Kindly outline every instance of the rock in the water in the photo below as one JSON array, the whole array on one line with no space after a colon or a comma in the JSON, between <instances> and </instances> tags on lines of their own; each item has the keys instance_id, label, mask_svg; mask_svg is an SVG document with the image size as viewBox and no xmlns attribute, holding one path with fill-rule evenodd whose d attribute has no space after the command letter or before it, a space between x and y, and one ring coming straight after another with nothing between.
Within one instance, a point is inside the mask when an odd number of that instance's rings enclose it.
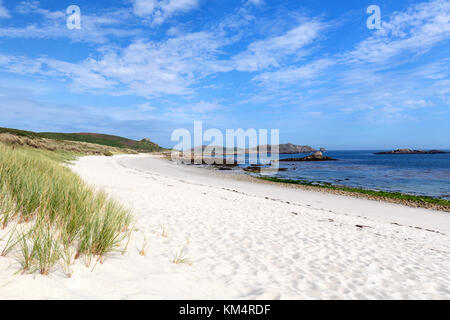
<instances>
[{"instance_id":1,"label":"rock in the water","mask_svg":"<svg viewBox=\"0 0 450 320\"><path fill-rule=\"evenodd\" d=\"M313 154L309 156L301 158L293 158L281 159L278 161L287 162L306 161L335 161L337 160L330 157L324 156L322 152L320 151L318 151Z\"/></svg>"},{"instance_id":2,"label":"rock in the water","mask_svg":"<svg viewBox=\"0 0 450 320\"><path fill-rule=\"evenodd\" d=\"M323 157L323 153L320 151L318 151L316 152L311 156L313 156L317 158Z\"/></svg>"},{"instance_id":3,"label":"rock in the water","mask_svg":"<svg viewBox=\"0 0 450 320\"><path fill-rule=\"evenodd\" d=\"M259 166L250 166L242 169L244 170L244 171L252 173L260 173L264 171L269 172L274 172L278 171L281 172L286 171L289 169L287 168L275 168L264 166L263 167Z\"/></svg>"},{"instance_id":4,"label":"rock in the water","mask_svg":"<svg viewBox=\"0 0 450 320\"><path fill-rule=\"evenodd\" d=\"M388 154L443 154L448 153L440 150L429 150L427 151L423 150L403 149L399 149L395 150L386 152L380 152L374 153L379 155Z\"/></svg>"}]
</instances>

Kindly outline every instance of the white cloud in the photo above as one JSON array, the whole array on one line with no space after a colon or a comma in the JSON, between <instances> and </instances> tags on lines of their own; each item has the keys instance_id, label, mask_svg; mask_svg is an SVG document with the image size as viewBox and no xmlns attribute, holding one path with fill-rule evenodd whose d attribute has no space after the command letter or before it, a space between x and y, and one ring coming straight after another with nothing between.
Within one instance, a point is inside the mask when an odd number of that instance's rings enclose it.
<instances>
[{"instance_id":1,"label":"white cloud","mask_svg":"<svg viewBox=\"0 0 450 320\"><path fill-rule=\"evenodd\" d=\"M321 59L299 67L289 67L281 69L271 72L265 72L258 75L253 80L261 83L265 85L271 85L275 83L280 84L294 84L298 82L299 86L301 81L308 81L316 78L322 75L326 69L334 64L333 60L325 59Z\"/></svg>"},{"instance_id":2,"label":"white cloud","mask_svg":"<svg viewBox=\"0 0 450 320\"><path fill-rule=\"evenodd\" d=\"M131 94L151 98L169 95L192 97L196 92L196 85L207 77L229 71L262 72L254 75L252 84L262 85L261 91L245 102L282 106L300 105L310 109L313 114L333 106L333 111L358 112L375 115L382 114L401 115L403 110L413 111L435 105L438 98L445 103L450 103L448 60L423 67L412 72L391 71L385 66L374 66L369 62L382 62L385 57L378 51L371 56L364 51L377 42L384 44L381 52L390 52L387 48L394 43L396 48L388 58L408 50L420 50L429 49L410 45L411 40L429 36L433 41L428 43L437 44L448 31L448 26L441 25L443 17L448 17L448 5L442 1L434 1L426 5L416 6L404 13L397 13L387 20L383 30L358 44L353 51L344 55L333 55L304 62L306 55L311 53L311 46L321 35L327 24L314 20L306 21L283 33L251 43L244 51L229 58L225 51L235 35L228 26L219 31L216 27L211 31L186 33L182 30L172 29L167 39L158 41L131 40L126 47L102 47L89 58L74 64L50 58L29 59L17 56L0 56L0 69L18 74L33 74L61 80L69 84L72 89L102 94L119 95ZM218 103L203 101L166 109L181 117L203 117L225 108ZM136 107L126 118L131 120L133 112L140 119L153 119L153 105L147 103ZM30 2L19 10L24 14L39 12L50 21L57 13L44 11ZM99 19L97 24L112 25L120 21L116 13L91 19ZM23 33L27 34L45 32L30 25ZM305 88L303 84L321 84ZM116 110L117 117L123 116ZM47 31L53 30L49 24ZM349 65L349 61L359 62ZM407 22L405 28L401 21ZM332 68L333 72L324 73Z\"/></svg>"},{"instance_id":3,"label":"white cloud","mask_svg":"<svg viewBox=\"0 0 450 320\"><path fill-rule=\"evenodd\" d=\"M71 87L76 90L86 91L100 89L112 89L117 83L116 81L107 79L102 75L92 70L89 60L79 64L71 63L48 58L44 58L30 59L26 57L18 56L14 56L0 55L0 69L11 73L51 77L64 80L71 79Z\"/></svg>"},{"instance_id":4,"label":"white cloud","mask_svg":"<svg viewBox=\"0 0 450 320\"><path fill-rule=\"evenodd\" d=\"M145 102L147 103L139 104L138 106L138 110L144 112L149 111L153 111L157 109L157 108L153 106L150 102Z\"/></svg>"},{"instance_id":5,"label":"white cloud","mask_svg":"<svg viewBox=\"0 0 450 320\"><path fill-rule=\"evenodd\" d=\"M409 100L405 101L405 105L409 106L409 107L414 109L418 108L422 108L433 105L432 104L432 103L423 99L418 99L420 100Z\"/></svg>"},{"instance_id":6,"label":"white cloud","mask_svg":"<svg viewBox=\"0 0 450 320\"><path fill-rule=\"evenodd\" d=\"M5 8L3 4L3 0L0 0L0 18L9 18L11 17L8 10Z\"/></svg>"},{"instance_id":7,"label":"white cloud","mask_svg":"<svg viewBox=\"0 0 450 320\"><path fill-rule=\"evenodd\" d=\"M411 52L420 54L432 48L437 43L449 39L450 35L450 1L446 0L437 0L429 2L417 4L405 12L399 12L392 14L389 18L383 18L382 29L375 32L375 34L357 45L356 49L343 56L350 62L359 62L382 63L397 55L407 52Z\"/></svg>"},{"instance_id":8,"label":"white cloud","mask_svg":"<svg viewBox=\"0 0 450 320\"><path fill-rule=\"evenodd\" d=\"M197 0L133 0L133 11L137 16L149 18L150 21L154 24L159 24L163 23L166 19L180 12L186 12L191 10L197 7L200 1Z\"/></svg>"},{"instance_id":9,"label":"white cloud","mask_svg":"<svg viewBox=\"0 0 450 320\"><path fill-rule=\"evenodd\" d=\"M147 103L136 106L138 107L114 107L98 108L92 107L86 108L89 113L93 116L101 117L102 115L107 117L112 120L117 121L145 121L158 119L158 115L154 112L156 108Z\"/></svg>"},{"instance_id":10,"label":"white cloud","mask_svg":"<svg viewBox=\"0 0 450 320\"><path fill-rule=\"evenodd\" d=\"M82 26L80 30L69 30L66 26L66 14L64 10L58 11L52 11L41 8L39 1L23 1L17 5L16 10L19 14L36 16L40 19L28 25L17 27L6 27L0 28L0 37L9 38L28 38L43 39L68 38L74 41L79 41L99 43L106 43L109 36L120 37L124 37L137 34L139 30L123 28L127 26L126 22L129 18L134 16L125 9L117 10L108 10L100 12L96 16L82 12L81 20Z\"/></svg>"},{"instance_id":11,"label":"white cloud","mask_svg":"<svg viewBox=\"0 0 450 320\"><path fill-rule=\"evenodd\" d=\"M97 89L103 89L114 95L133 94L146 97L151 97L165 95L189 95L193 93L191 87L201 79L214 73L233 70L226 61L221 61L216 58L219 49L224 43L213 34L206 32L200 32L182 35L159 42L135 41L124 49L110 48L101 48L99 54L99 58L89 58L78 63L71 63L48 58L29 59L22 57L0 56L0 68L10 72L36 74L70 80L74 89L97 92Z\"/></svg>"},{"instance_id":12,"label":"white cloud","mask_svg":"<svg viewBox=\"0 0 450 320\"><path fill-rule=\"evenodd\" d=\"M214 121L217 121L221 114L222 113L214 113L217 111L223 111L227 108L219 103L201 100L201 101L191 104L184 105L173 107L168 108L168 112L163 115L164 117L169 118L173 120L177 119L188 120L197 120L201 119L204 120L211 119L211 117L214 117Z\"/></svg>"},{"instance_id":13,"label":"white cloud","mask_svg":"<svg viewBox=\"0 0 450 320\"><path fill-rule=\"evenodd\" d=\"M42 63L36 60L29 59L24 57L17 56L1 55L0 53L0 68L8 72L19 74L31 74L40 73L42 69Z\"/></svg>"},{"instance_id":14,"label":"white cloud","mask_svg":"<svg viewBox=\"0 0 450 320\"><path fill-rule=\"evenodd\" d=\"M293 56L298 58L306 54L304 47L310 44L319 37L320 32L325 27L322 23L315 21L310 21L301 24L282 35L262 40L256 41L250 44L245 52L236 55L233 59L237 70L253 72L265 69L269 67L278 67L283 59L289 56Z\"/></svg>"},{"instance_id":15,"label":"white cloud","mask_svg":"<svg viewBox=\"0 0 450 320\"><path fill-rule=\"evenodd\" d=\"M329 72L309 72L319 66L312 67L308 65L264 73L253 79L264 86L259 91L253 94L246 102L258 105L262 103L269 106L313 112L320 112L338 118L351 116L356 123L390 123L403 122L435 117L438 110L445 106L450 106L450 73L449 60L445 58L431 63L421 63L414 67L399 70L395 69L391 70L383 66L375 66L371 64L355 65L350 68L346 65L341 65L332 60L332 65ZM309 78L313 86L304 88L305 79L308 85Z\"/></svg>"},{"instance_id":16,"label":"white cloud","mask_svg":"<svg viewBox=\"0 0 450 320\"><path fill-rule=\"evenodd\" d=\"M211 32L196 32L190 33L172 32L168 39L160 41L150 41L136 40L124 48L110 47L99 47L96 55L77 63L71 63L49 58L27 59L23 57L8 57L9 62L0 63L0 67L9 72L37 74L61 79L68 82L72 89L82 91L109 92L114 95L133 94L146 97L169 95L190 95L194 93L193 86L202 79L210 75L234 70L245 71L263 70L271 66L277 66L291 55L295 60L306 53L304 47L317 38L323 26L320 22L307 21L281 35L251 43L246 51L231 58L219 59L223 52L223 47L237 40L221 29L222 23ZM117 36L122 32L126 35L126 30L116 30L110 26L119 25L123 16L118 11L108 11L98 16L82 15L82 30L74 32L65 28L65 11L51 11L41 8L38 1L23 1L16 7L17 11L25 15L36 14L44 17L44 22L37 24L31 24L25 27L0 29L0 37L48 38L63 37L70 37L74 40L105 42L109 34ZM143 16L147 14L153 15L159 9L170 15L180 10L187 10L197 5L199 1L147 1L135 0L135 13Z\"/></svg>"},{"instance_id":17,"label":"white cloud","mask_svg":"<svg viewBox=\"0 0 450 320\"><path fill-rule=\"evenodd\" d=\"M264 0L247 0L246 4L249 5L253 5L258 6L263 4L264 2Z\"/></svg>"},{"instance_id":18,"label":"white cloud","mask_svg":"<svg viewBox=\"0 0 450 320\"><path fill-rule=\"evenodd\" d=\"M202 100L202 101L199 102L191 106L190 108L193 112L200 113L207 113L212 112L218 110L219 110L223 107L220 104L216 103L206 102Z\"/></svg>"},{"instance_id":19,"label":"white cloud","mask_svg":"<svg viewBox=\"0 0 450 320\"><path fill-rule=\"evenodd\" d=\"M32 90L24 90L24 87L6 86L0 82L0 111L2 115L0 119L0 126L8 126L38 131L100 132L125 136L132 138L141 139L146 136L151 136L153 141L158 137L170 136L171 129L174 125L170 120L166 121L148 111L144 111L137 107L110 106L100 107L80 104L78 101L58 103L49 102L41 92L36 92L38 87L35 83L30 84ZM45 91L49 86L43 86Z\"/></svg>"},{"instance_id":20,"label":"white cloud","mask_svg":"<svg viewBox=\"0 0 450 320\"><path fill-rule=\"evenodd\" d=\"M72 85L75 90L84 91L92 91L98 89L112 89L118 82L114 79L109 79L102 74L96 71L93 67L95 65L94 61L89 59L79 64L70 63L46 58L37 59L51 71L42 71L43 74L51 75L72 80Z\"/></svg>"},{"instance_id":21,"label":"white cloud","mask_svg":"<svg viewBox=\"0 0 450 320\"><path fill-rule=\"evenodd\" d=\"M213 34L202 32L184 35L161 42L152 42L136 41L123 50L106 52L100 59L89 61L89 68L109 79L113 79L124 85L127 92L143 96L167 95L185 95L193 93L190 87L203 77L222 70L228 70L215 57L218 48L222 46L220 40L215 38Z\"/></svg>"},{"instance_id":22,"label":"white cloud","mask_svg":"<svg viewBox=\"0 0 450 320\"><path fill-rule=\"evenodd\" d=\"M450 81L449 58L429 63L421 63L419 67L409 67L397 71L392 65L398 66L406 62L410 63L420 58L420 54L435 47L440 43L450 38L450 2L437 0L414 6L402 13L396 13L386 20L383 29L356 45L354 50L314 61L300 66L296 62L294 66L282 67L274 71L264 72L254 77L254 81L263 86L262 90L249 98L248 102L257 104L263 102L268 105L299 106L299 108L326 110L333 112L357 113L366 116L365 120L374 121L378 116L379 121L411 120L409 113L419 112L419 109L445 105L449 105L450 97ZM302 86L306 84L321 84L306 89ZM403 53L409 53L407 59L403 59ZM393 63L392 58L399 58Z\"/></svg>"},{"instance_id":23,"label":"white cloud","mask_svg":"<svg viewBox=\"0 0 450 320\"><path fill-rule=\"evenodd\" d=\"M40 2L36 0L30 0L28 1L23 1L19 3L16 7L16 11L21 14L26 15L31 14L35 14L48 15L52 13L48 10L42 8L41 9ZM64 15L61 11L61 15L56 13L55 13L54 17L58 16L58 15L63 17Z\"/></svg>"}]
</instances>

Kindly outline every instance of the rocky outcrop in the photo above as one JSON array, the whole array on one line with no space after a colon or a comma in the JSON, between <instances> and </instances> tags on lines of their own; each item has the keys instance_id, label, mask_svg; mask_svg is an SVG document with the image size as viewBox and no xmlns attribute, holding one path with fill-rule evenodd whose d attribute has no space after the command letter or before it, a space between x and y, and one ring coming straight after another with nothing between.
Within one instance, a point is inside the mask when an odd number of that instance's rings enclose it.
<instances>
[{"instance_id":1,"label":"rocky outcrop","mask_svg":"<svg viewBox=\"0 0 450 320\"><path fill-rule=\"evenodd\" d=\"M403 149L399 149L395 150L386 152L381 152L373 153L378 155L391 154L442 154L449 153L439 150L429 150L427 151L423 150Z\"/></svg>"},{"instance_id":2,"label":"rocky outcrop","mask_svg":"<svg viewBox=\"0 0 450 320\"><path fill-rule=\"evenodd\" d=\"M315 152L316 150L309 146L294 145L294 144L289 143L287 144L282 144L279 146L279 150L280 154L284 154L301 153L306 153Z\"/></svg>"},{"instance_id":3,"label":"rocky outcrop","mask_svg":"<svg viewBox=\"0 0 450 320\"><path fill-rule=\"evenodd\" d=\"M207 153L212 156L223 155L243 154L246 153L246 149L236 148L227 148L219 146L215 146L201 145L203 146L198 146L189 150L192 154L197 153L195 154Z\"/></svg>"},{"instance_id":4,"label":"rocky outcrop","mask_svg":"<svg viewBox=\"0 0 450 320\"><path fill-rule=\"evenodd\" d=\"M285 162L289 162L308 161L336 161L336 159L326 156L325 157L321 151L318 151L313 154L312 155L301 158L293 158L281 159L278 161Z\"/></svg>"},{"instance_id":5,"label":"rocky outcrop","mask_svg":"<svg viewBox=\"0 0 450 320\"><path fill-rule=\"evenodd\" d=\"M282 144L278 145L278 153L281 154L289 154L304 153L308 153L315 152L316 150L309 146L307 146L295 145L291 143L286 143L288 144ZM252 148L247 150L247 153L256 153L261 149L261 145L256 148ZM268 153L271 153L272 149L272 145L267 145L265 146L264 146L267 150Z\"/></svg>"},{"instance_id":6,"label":"rocky outcrop","mask_svg":"<svg viewBox=\"0 0 450 320\"><path fill-rule=\"evenodd\" d=\"M264 150L268 153L272 152L272 145L266 145L247 149L237 148L231 148L217 147L209 146L211 152L213 156L220 155L254 154ZM291 143L278 145L278 154L284 154L309 153L317 151L309 146L295 145ZM190 152L199 154L204 152L208 146L202 145L191 149Z\"/></svg>"}]
</instances>

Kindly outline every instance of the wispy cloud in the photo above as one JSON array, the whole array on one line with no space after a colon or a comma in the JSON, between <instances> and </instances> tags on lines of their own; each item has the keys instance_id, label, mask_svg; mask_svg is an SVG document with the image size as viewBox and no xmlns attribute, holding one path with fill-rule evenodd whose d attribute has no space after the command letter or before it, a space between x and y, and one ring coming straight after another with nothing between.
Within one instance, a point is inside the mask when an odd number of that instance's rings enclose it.
<instances>
[{"instance_id":1,"label":"wispy cloud","mask_svg":"<svg viewBox=\"0 0 450 320\"><path fill-rule=\"evenodd\" d=\"M82 12L82 28L79 30L69 30L66 26L66 13L64 10L54 11L42 8L38 0L20 2L17 6L15 11L20 15L29 16L33 16L36 20L29 24L24 26L10 26L0 28L0 37L7 38L22 38L45 39L68 38L74 41L101 43L106 43L109 37L126 37L139 34L140 32L139 28L127 28L127 20L131 18L132 14L126 9L107 10L102 10L95 15Z\"/></svg>"},{"instance_id":2,"label":"wispy cloud","mask_svg":"<svg viewBox=\"0 0 450 320\"><path fill-rule=\"evenodd\" d=\"M199 102L191 106L190 108L193 112L200 113L207 113L212 112L217 110L221 110L223 108L220 104L216 103L206 102L202 100L202 101Z\"/></svg>"},{"instance_id":3,"label":"wispy cloud","mask_svg":"<svg viewBox=\"0 0 450 320\"><path fill-rule=\"evenodd\" d=\"M426 52L436 44L444 40L448 40L450 36L450 1L446 0L436 0L430 2L417 4L411 7L405 12L397 12L388 17L384 18L381 30L376 31L374 35L358 44L354 50L345 54L343 58L352 63L364 62L379 63L385 62L398 55L408 52L415 54L420 54Z\"/></svg>"},{"instance_id":4,"label":"wispy cloud","mask_svg":"<svg viewBox=\"0 0 450 320\"><path fill-rule=\"evenodd\" d=\"M354 49L305 63L301 63L258 74L252 80L264 88L246 101L257 104L262 102L275 105L296 106L301 109L318 110L329 110L328 112L341 112L361 115L361 121L382 122L410 121L415 118L410 115L410 111L441 105L449 105L450 97L449 81L450 75L448 58L416 66L409 65L403 69L397 69L420 58L423 53L434 48L440 43L450 38L450 1L436 0L415 5L403 12L397 12L384 19L383 29L364 40L355 44ZM408 53L406 60L404 53ZM306 87L312 84L317 86Z\"/></svg>"},{"instance_id":5,"label":"wispy cloud","mask_svg":"<svg viewBox=\"0 0 450 320\"><path fill-rule=\"evenodd\" d=\"M107 109L113 120L142 121L155 119L156 115L181 119L205 118L220 114L231 105L249 106L256 105L269 109L273 106L303 110L305 115L317 117L332 114L358 115L360 121L408 121L413 118L409 113L450 103L449 60L438 58L432 63L421 62L421 67L406 64L421 58L423 53L433 49L450 37L450 1L436 0L414 5L405 11L383 16L383 30L370 31L370 36L355 43L342 46L326 43L331 24L322 17L291 16L289 22L260 32L255 25L259 22L254 13L265 8L253 8L261 1L240 1L241 6L220 20L190 27L185 24L170 24L172 16L190 11L200 6L200 1L156 1L133 0L133 7L118 9L106 9L93 15L83 12L82 29L79 33L65 28L65 12L43 9L37 1L21 2L16 8L17 14L41 17L24 27L0 27L0 37L44 38L49 39L64 37L72 40L90 42L89 55L67 59L50 55L33 58L18 54L0 54L0 70L18 75L32 75L45 80L54 81L78 93L100 95L145 97L149 102L139 105L134 103L122 112L118 106ZM152 30L164 30L156 37L141 37L142 18L153 24ZM161 98L179 100L162 108L155 101ZM225 100L230 96L231 103L215 98L214 94L220 91ZM236 85L236 91L231 93L226 89ZM117 41L117 35L123 36L123 41Z\"/></svg>"},{"instance_id":6,"label":"wispy cloud","mask_svg":"<svg viewBox=\"0 0 450 320\"><path fill-rule=\"evenodd\" d=\"M5 8L3 4L3 0L0 0L0 18L9 18L11 17L8 10Z\"/></svg>"},{"instance_id":7,"label":"wispy cloud","mask_svg":"<svg viewBox=\"0 0 450 320\"><path fill-rule=\"evenodd\" d=\"M248 5L252 5L259 6L263 4L264 4L264 0L247 0L246 3Z\"/></svg>"},{"instance_id":8,"label":"wispy cloud","mask_svg":"<svg viewBox=\"0 0 450 320\"><path fill-rule=\"evenodd\" d=\"M159 42L137 40L132 43L124 49L110 48L102 48L99 59L90 58L78 63L71 63L49 58L28 59L24 57L0 56L0 67L9 72L36 74L64 78L72 82L72 89L90 91L100 89L106 89L101 93L108 93L107 89L112 89L109 93L115 95L126 94L133 94L146 97L151 97L165 95L188 95L194 93L190 87L204 77L215 73L228 71L232 69L227 62L218 60L216 56L223 42L207 31L182 35Z\"/></svg>"},{"instance_id":9,"label":"wispy cloud","mask_svg":"<svg viewBox=\"0 0 450 320\"><path fill-rule=\"evenodd\" d=\"M215 101L208 101L202 100L198 102L183 104L174 106L170 106L167 110L163 115L164 117L172 120L173 121L183 121L191 122L197 120L202 120L207 121L212 120L217 123L219 121L224 119L223 114L228 108L220 103Z\"/></svg>"},{"instance_id":10,"label":"wispy cloud","mask_svg":"<svg viewBox=\"0 0 450 320\"><path fill-rule=\"evenodd\" d=\"M333 60L327 59L320 59L298 67L288 67L280 69L276 71L270 72L265 72L260 74L253 78L253 80L267 86L269 85L282 84L298 84L302 81L310 81L319 77L323 75L325 70L331 66L335 63Z\"/></svg>"},{"instance_id":11,"label":"wispy cloud","mask_svg":"<svg viewBox=\"0 0 450 320\"><path fill-rule=\"evenodd\" d=\"M294 28L281 35L262 40L256 41L250 44L247 50L233 57L233 60L237 70L254 72L255 71L263 70L269 67L279 67L281 62L286 58L290 56L294 56L294 58L299 58L307 53L306 46L310 44L319 37L320 33L324 28L324 24L317 21L307 21L298 25Z\"/></svg>"},{"instance_id":12,"label":"wispy cloud","mask_svg":"<svg viewBox=\"0 0 450 320\"><path fill-rule=\"evenodd\" d=\"M143 110L139 105L126 108L118 106L101 107L93 105L70 104L70 100L63 103L44 103L30 91L26 91L27 97L23 97L24 87L17 88L0 84L0 101L2 116L0 120L0 126L7 127L25 128L35 131L80 132L100 132L125 136L138 139L145 137L170 145L170 134L173 123L160 118L150 110ZM34 83L32 90L36 88Z\"/></svg>"},{"instance_id":13,"label":"wispy cloud","mask_svg":"<svg viewBox=\"0 0 450 320\"><path fill-rule=\"evenodd\" d=\"M158 25L163 23L167 19L176 14L189 11L195 8L199 5L199 0L133 0L133 11L137 16L145 18L153 24Z\"/></svg>"}]
</instances>

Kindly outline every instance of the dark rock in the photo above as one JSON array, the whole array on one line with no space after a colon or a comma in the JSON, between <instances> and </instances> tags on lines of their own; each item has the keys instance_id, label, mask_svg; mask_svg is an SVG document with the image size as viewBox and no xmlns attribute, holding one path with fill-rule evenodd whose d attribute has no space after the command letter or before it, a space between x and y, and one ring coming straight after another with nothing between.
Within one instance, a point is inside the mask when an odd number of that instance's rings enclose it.
<instances>
[{"instance_id":1,"label":"dark rock","mask_svg":"<svg viewBox=\"0 0 450 320\"><path fill-rule=\"evenodd\" d=\"M439 150L427 150L429 151L423 150L403 149L399 149L395 150L386 152L381 152L373 153L378 155L391 154L444 154L449 153Z\"/></svg>"},{"instance_id":2,"label":"dark rock","mask_svg":"<svg viewBox=\"0 0 450 320\"><path fill-rule=\"evenodd\" d=\"M217 169L221 171L229 171L233 169L231 167L223 166L218 166Z\"/></svg>"},{"instance_id":3,"label":"dark rock","mask_svg":"<svg viewBox=\"0 0 450 320\"><path fill-rule=\"evenodd\" d=\"M244 171L252 173L260 173L264 170L271 171L276 171L283 172L288 170L288 168L279 168L263 167L257 167L252 166L244 168L243 169Z\"/></svg>"},{"instance_id":4,"label":"dark rock","mask_svg":"<svg viewBox=\"0 0 450 320\"><path fill-rule=\"evenodd\" d=\"M284 162L288 162L307 161L335 161L337 160L330 157L324 156L322 152L318 151L313 154L309 156L301 158L294 158L280 159L279 161Z\"/></svg>"}]
</instances>

